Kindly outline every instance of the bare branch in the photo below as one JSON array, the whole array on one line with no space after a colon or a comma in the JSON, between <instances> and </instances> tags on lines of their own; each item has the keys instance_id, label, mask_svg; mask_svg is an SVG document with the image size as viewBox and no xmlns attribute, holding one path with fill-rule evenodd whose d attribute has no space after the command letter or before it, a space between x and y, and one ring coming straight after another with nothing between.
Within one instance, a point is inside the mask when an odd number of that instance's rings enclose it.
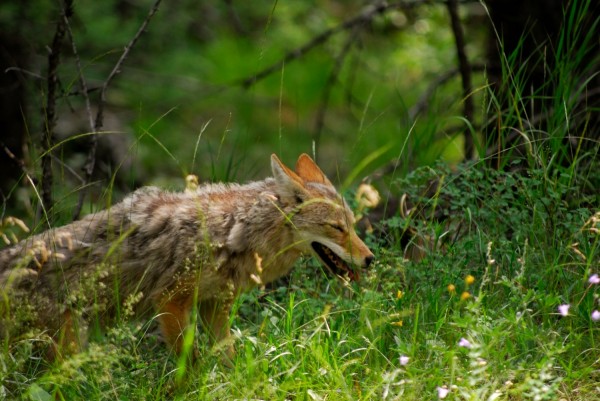
<instances>
[{"instance_id":1,"label":"bare branch","mask_svg":"<svg viewBox=\"0 0 600 401\"><path fill-rule=\"evenodd\" d=\"M86 81L84 77L80 59L72 33L68 17L63 15L65 27L71 44L74 57L75 57L81 94L83 95L85 102L86 110L88 118L91 131L89 132L96 132L94 128L94 121Z\"/></svg>"},{"instance_id":2,"label":"bare branch","mask_svg":"<svg viewBox=\"0 0 600 401\"><path fill-rule=\"evenodd\" d=\"M42 210L49 211L53 204L52 195L52 181L53 183L51 149L53 148L55 140L54 131L56 116L56 94L59 81L57 71L60 61L60 51L65 32L65 19L72 15L73 0L65 0L62 12L63 18L59 19L50 49L49 50L48 63L47 86L46 101L43 118L42 152L41 163L42 171L41 190ZM50 219L52 217L47 214L46 218Z\"/></svg>"},{"instance_id":3,"label":"bare branch","mask_svg":"<svg viewBox=\"0 0 600 401\"><path fill-rule=\"evenodd\" d=\"M314 48L328 41L330 37L341 32L366 24L372 20L377 16L394 9L409 9L417 7L424 4L447 4L448 0L405 0L397 2L389 3L386 1L381 1L374 5L369 5L364 8L362 12L338 25L321 33L303 45L288 52L278 61L258 72L252 76L234 82L235 85L241 86L245 89L249 88L259 81L280 70L283 66L292 61L301 57ZM481 0L462 0L460 4L472 3L476 3Z\"/></svg>"},{"instance_id":4,"label":"bare branch","mask_svg":"<svg viewBox=\"0 0 600 401\"><path fill-rule=\"evenodd\" d=\"M112 81L120 72L123 64L127 58L130 52L146 29L150 21L158 10L161 0L156 0L142 24L132 39L126 46L121 56L104 82L101 88L99 104L93 125L91 121L91 111L88 110L92 132L96 133L103 127L104 107L106 103L106 93L108 88ZM86 163L84 167L85 178L84 187L91 181L95 166L97 145L97 135L92 135ZM78 218L81 212L86 191L82 190L79 194L79 199L73 215L74 220ZM82 90L87 99L87 90L84 86L85 82L79 65L78 64L80 79L83 83ZM72 43L75 52L75 46L73 41Z\"/></svg>"},{"instance_id":5,"label":"bare branch","mask_svg":"<svg viewBox=\"0 0 600 401\"><path fill-rule=\"evenodd\" d=\"M247 35L247 31L244 28L239 17L239 16L235 10L232 0L225 0L225 3L229 19L235 31L239 35Z\"/></svg>"},{"instance_id":6,"label":"bare branch","mask_svg":"<svg viewBox=\"0 0 600 401\"><path fill-rule=\"evenodd\" d=\"M83 70L81 66L81 62L73 36L68 18L65 15L64 20L65 25L72 48L76 63L81 94L84 96L86 111L89 122L90 132L95 133L97 132L95 127L93 113L91 107L86 80L83 74ZM90 148L88 152L88 156L84 167L85 177L82 181L83 186L90 181L93 172L97 142L97 136L92 134ZM82 207L85 193L83 189L79 193L79 198L78 203L73 214L73 220L78 218ZM92 161L90 165L90 158L93 157Z\"/></svg>"},{"instance_id":7,"label":"bare branch","mask_svg":"<svg viewBox=\"0 0 600 401\"><path fill-rule=\"evenodd\" d=\"M314 48L326 42L331 37L336 34L365 24L371 21L376 16L384 13L389 10L400 8L408 9L426 3L431 3L431 0L406 0L389 4L385 1L381 1L374 5L369 5L363 9L363 11L354 17L336 26L321 33L305 44L289 52L280 60L262 70L250 77L237 81L236 84L241 86L246 89L275 72L280 70L283 66L296 59L300 58Z\"/></svg>"},{"instance_id":8,"label":"bare branch","mask_svg":"<svg viewBox=\"0 0 600 401\"><path fill-rule=\"evenodd\" d=\"M330 97L333 87L337 80L339 73L350 50L358 37L359 30L355 28L347 39L342 49L336 58L334 65L328 77L323 93L320 107L318 109L315 121L315 126L314 141L315 147L317 150L324 125Z\"/></svg>"},{"instance_id":9,"label":"bare branch","mask_svg":"<svg viewBox=\"0 0 600 401\"><path fill-rule=\"evenodd\" d=\"M21 73L32 77L38 80L43 81L47 78L39 74L25 69L20 67L9 67L4 70L5 73L13 71Z\"/></svg>"},{"instance_id":10,"label":"bare branch","mask_svg":"<svg viewBox=\"0 0 600 401\"><path fill-rule=\"evenodd\" d=\"M444 85L457 75L459 72L459 68L454 68L438 75L421 95L416 103L410 109L408 113L410 121L412 121L420 114L421 114L427 110L430 99L438 88ZM478 72L486 70L484 64L473 64L471 67L471 72L477 71Z\"/></svg>"},{"instance_id":11,"label":"bare branch","mask_svg":"<svg viewBox=\"0 0 600 401\"><path fill-rule=\"evenodd\" d=\"M121 56L115 65L113 69L103 84L101 89L100 100L95 122L95 128L97 132L103 126L103 108L106 101L106 92L110 84L118 73L119 75L122 65L128 56L130 52L146 29L151 19L156 13L161 2L161 0L156 0L149 13L138 30L135 35L125 48Z\"/></svg>"},{"instance_id":12,"label":"bare branch","mask_svg":"<svg viewBox=\"0 0 600 401\"><path fill-rule=\"evenodd\" d=\"M23 174L29 174L26 167L25 162L17 157L8 147L4 142L0 141L0 147L1 147L3 151L13 163L20 168Z\"/></svg>"}]
</instances>

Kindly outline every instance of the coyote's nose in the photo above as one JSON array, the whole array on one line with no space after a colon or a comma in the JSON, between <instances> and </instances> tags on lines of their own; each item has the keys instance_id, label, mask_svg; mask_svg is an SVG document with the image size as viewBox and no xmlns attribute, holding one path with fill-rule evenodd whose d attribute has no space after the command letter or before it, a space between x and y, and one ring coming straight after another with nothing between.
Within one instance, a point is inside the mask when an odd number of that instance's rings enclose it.
<instances>
[{"instance_id":1,"label":"coyote's nose","mask_svg":"<svg viewBox=\"0 0 600 401\"><path fill-rule=\"evenodd\" d=\"M367 268L368 268L371 263L372 263L374 259L374 255L370 255L370 256L365 257L365 264Z\"/></svg>"}]
</instances>

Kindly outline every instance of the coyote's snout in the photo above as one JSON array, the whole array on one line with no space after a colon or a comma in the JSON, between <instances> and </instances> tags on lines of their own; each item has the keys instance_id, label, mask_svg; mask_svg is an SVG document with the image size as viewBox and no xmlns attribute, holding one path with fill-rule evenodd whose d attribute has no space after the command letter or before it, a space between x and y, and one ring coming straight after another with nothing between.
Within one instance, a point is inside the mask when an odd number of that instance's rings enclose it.
<instances>
[{"instance_id":1,"label":"coyote's snout","mask_svg":"<svg viewBox=\"0 0 600 401\"><path fill-rule=\"evenodd\" d=\"M294 171L284 165L274 154L271 158L273 177L243 185L233 184L208 184L186 193L168 193L155 188L140 189L109 209L96 213L63 227L44 232L0 252L0 294L4 293L7 299L27 299L36 305L34 324L48 329L56 340L57 350L77 349L85 339L86 320L96 317L102 322L113 320L126 302L137 316L156 315L164 338L178 353L182 351L182 337L196 303L202 320L213 339L220 342L229 336L229 315L234 299L240 292L272 281L288 273L301 254L313 252L334 275L358 281L360 269L368 267L375 257L354 231L354 215L328 179L308 155L304 154L299 157ZM0 309L0 323L11 312ZM233 349L228 347L227 354L231 357Z\"/></svg>"}]
</instances>

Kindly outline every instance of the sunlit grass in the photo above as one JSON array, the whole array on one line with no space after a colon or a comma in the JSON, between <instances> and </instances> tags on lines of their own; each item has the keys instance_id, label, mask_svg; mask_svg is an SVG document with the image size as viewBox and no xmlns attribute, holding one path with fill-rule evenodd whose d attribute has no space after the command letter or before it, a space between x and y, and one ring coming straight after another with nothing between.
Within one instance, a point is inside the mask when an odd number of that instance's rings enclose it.
<instances>
[{"instance_id":1,"label":"sunlit grass","mask_svg":"<svg viewBox=\"0 0 600 401\"><path fill-rule=\"evenodd\" d=\"M118 325L93 341L85 351L49 367L32 352L34 340L21 340L2 348L2 391L8 398L51 399L179 399L352 400L361 399L410 400L434 399L466 400L590 400L597 395L597 351L600 338L599 303L600 215L563 205L559 210L565 223L553 228L529 224L535 213L526 199L537 191L535 175L514 186L514 202L509 204L489 193L476 169L462 171L460 185L472 185L472 200L461 198L446 203L440 198L436 207L451 207L458 201L462 208L479 208L472 218L469 229L453 242L444 241L436 251L427 251L421 260L405 260L393 233L385 239L368 238L378 256L374 267L359 285L348 287L326 276L312 260L299 264L287 284L247 294L239 299L233 321L236 352L233 368L224 367L201 329L196 340L201 351L201 360L178 381L178 364L144 322ZM577 186L539 201L552 208L560 197L577 190ZM514 224L496 225L492 223L506 212L516 215ZM402 184L409 193L420 188L418 175ZM440 197L458 190L459 181L448 181ZM494 183L504 174L495 172L489 176ZM489 198L483 205L476 202L480 195ZM423 231L436 229L432 223L425 224ZM431 207L430 199L420 206ZM550 254L548 244L555 246Z\"/></svg>"}]
</instances>

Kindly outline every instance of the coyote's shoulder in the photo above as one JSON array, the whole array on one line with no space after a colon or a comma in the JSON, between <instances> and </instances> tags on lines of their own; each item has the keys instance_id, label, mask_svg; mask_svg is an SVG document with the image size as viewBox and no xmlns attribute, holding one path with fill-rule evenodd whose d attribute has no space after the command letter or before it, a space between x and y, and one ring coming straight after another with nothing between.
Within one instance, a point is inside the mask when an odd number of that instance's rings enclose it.
<instances>
[{"instance_id":1,"label":"coyote's shoulder","mask_svg":"<svg viewBox=\"0 0 600 401\"><path fill-rule=\"evenodd\" d=\"M63 227L49 230L0 252L0 292L34 295L29 298L40 304L37 324L49 328L62 343L79 341L82 324L74 321L74 316L86 317L99 303L103 305L102 318L114 316L125 300L135 299L135 314L142 315L150 312L158 314L165 341L180 351L182 330L186 327L194 303L198 304L201 316L217 340L229 335L229 310L236 295L250 287L270 282L287 273L302 253L313 252L336 274L358 277L350 265L367 266L374 256L353 231L354 215L321 171L307 155L299 157L295 172L284 165L273 154L272 165L274 177L246 184L206 184L193 191L172 193L149 187L138 190L116 205Z\"/></svg>"}]
</instances>

